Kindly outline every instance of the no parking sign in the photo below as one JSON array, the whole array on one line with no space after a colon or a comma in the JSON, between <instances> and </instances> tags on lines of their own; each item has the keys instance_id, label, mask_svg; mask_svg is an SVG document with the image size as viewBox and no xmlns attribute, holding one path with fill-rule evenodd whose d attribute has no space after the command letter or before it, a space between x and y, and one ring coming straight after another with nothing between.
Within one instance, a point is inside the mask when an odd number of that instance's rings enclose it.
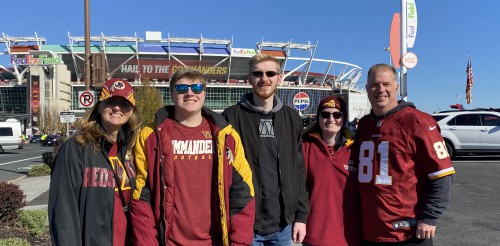
<instances>
[{"instance_id":1,"label":"no parking sign","mask_svg":"<svg viewBox=\"0 0 500 246\"><path fill-rule=\"evenodd\" d=\"M82 108L91 108L95 104L95 100L94 91L79 91L78 94L79 107Z\"/></svg>"},{"instance_id":2,"label":"no parking sign","mask_svg":"<svg viewBox=\"0 0 500 246\"><path fill-rule=\"evenodd\" d=\"M300 92L296 94L293 99L293 104L296 109L300 111L302 111L306 109L309 105L310 103L310 99L308 94L304 92Z\"/></svg>"}]
</instances>

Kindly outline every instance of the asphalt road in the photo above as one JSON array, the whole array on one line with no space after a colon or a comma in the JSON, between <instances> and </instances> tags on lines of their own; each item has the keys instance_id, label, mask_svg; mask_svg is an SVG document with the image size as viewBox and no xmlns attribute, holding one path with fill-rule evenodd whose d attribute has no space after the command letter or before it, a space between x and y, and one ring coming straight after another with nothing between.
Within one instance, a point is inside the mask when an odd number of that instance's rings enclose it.
<instances>
[{"instance_id":1,"label":"asphalt road","mask_svg":"<svg viewBox=\"0 0 500 246\"><path fill-rule=\"evenodd\" d=\"M436 236L434 240L434 245L441 246L483 246L500 245L500 156L468 156L458 158L452 162L456 171L451 192L450 203L448 209L438 222ZM29 144L23 149L0 153L0 181L7 181L22 177L28 173L30 165L42 164L41 156L43 152L51 151L53 147L42 147L38 144ZM48 193L46 192L33 200L30 205L38 205L47 204Z\"/></svg>"},{"instance_id":2,"label":"asphalt road","mask_svg":"<svg viewBox=\"0 0 500 246\"><path fill-rule=\"evenodd\" d=\"M42 160L42 156L43 152L53 151L53 147L46 146L42 147L39 143L33 143L31 144L26 144L23 149L7 150L6 149L4 153L0 152L0 181L10 181L24 176L28 174L30 166L36 165L43 164Z\"/></svg>"}]
</instances>

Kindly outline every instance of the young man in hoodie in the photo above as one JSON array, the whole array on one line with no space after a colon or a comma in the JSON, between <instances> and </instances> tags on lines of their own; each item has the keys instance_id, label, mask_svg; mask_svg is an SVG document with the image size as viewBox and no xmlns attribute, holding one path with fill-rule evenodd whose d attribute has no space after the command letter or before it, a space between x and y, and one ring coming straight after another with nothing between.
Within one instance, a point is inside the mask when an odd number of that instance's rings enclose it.
<instances>
[{"instance_id":1,"label":"young man in hoodie","mask_svg":"<svg viewBox=\"0 0 500 246\"><path fill-rule=\"evenodd\" d=\"M279 60L272 56L263 54L259 54L252 57L249 62L249 81L253 88L253 93L245 94L239 103L226 109L223 114L240 135L245 149L245 154L253 173L253 183L255 188L256 208L253 245L262 245L270 243L274 245L290 245L292 240L301 243L306 233L306 220L309 209L308 197L305 184L305 178L302 148L302 120L296 111L284 104L275 94L278 85L282 78Z\"/></svg>"},{"instance_id":2,"label":"young man in hoodie","mask_svg":"<svg viewBox=\"0 0 500 246\"><path fill-rule=\"evenodd\" d=\"M245 156L239 135L222 116L204 107L206 82L201 72L188 68L183 68L176 71L170 79L170 91L174 106L164 106L156 112L154 126L146 126L139 135L135 149L137 168L137 186L133 194L131 217L135 245L145 245L149 246L160 245L250 245L253 240L253 227L255 209L254 194L251 171Z\"/></svg>"},{"instance_id":3,"label":"young man in hoodie","mask_svg":"<svg viewBox=\"0 0 500 246\"><path fill-rule=\"evenodd\" d=\"M360 120L356 135L356 142L359 148L359 160L358 177L362 208L363 245L432 245L432 239L435 234L437 220L444 211L448 205L452 176L455 172L436 121L430 115L416 109L412 103L397 100L397 91L396 72L393 67L385 64L377 64L370 68L366 87L372 110L370 114L365 116Z\"/></svg>"}]
</instances>

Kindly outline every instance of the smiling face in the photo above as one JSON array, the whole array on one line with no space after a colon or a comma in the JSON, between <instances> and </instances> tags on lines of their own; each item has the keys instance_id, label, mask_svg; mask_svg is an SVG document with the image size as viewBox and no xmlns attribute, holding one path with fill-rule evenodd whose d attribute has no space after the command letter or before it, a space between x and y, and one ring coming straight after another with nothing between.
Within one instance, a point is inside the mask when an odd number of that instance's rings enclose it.
<instances>
[{"instance_id":1,"label":"smiling face","mask_svg":"<svg viewBox=\"0 0 500 246\"><path fill-rule=\"evenodd\" d=\"M187 93L183 94L176 91L175 86L171 94L172 95L173 103L175 107L176 114L180 113L184 115L194 115L201 112L202 107L203 107L206 95L205 89L199 94L195 94L190 86ZM182 78L176 81L175 85L185 84L186 85L199 84L203 84L203 81L197 79L193 80L188 78Z\"/></svg>"},{"instance_id":2,"label":"smiling face","mask_svg":"<svg viewBox=\"0 0 500 246\"><path fill-rule=\"evenodd\" d=\"M372 107L374 113L378 116L383 116L389 111L394 108L398 105L398 98L397 94L398 86L396 82L395 74L391 70L382 68L374 71L369 77L366 87L368 93L368 97Z\"/></svg>"},{"instance_id":3,"label":"smiling face","mask_svg":"<svg viewBox=\"0 0 500 246\"><path fill-rule=\"evenodd\" d=\"M259 62L253 65L249 77L249 81L253 88L254 94L263 99L267 99L272 96L273 96L277 88L279 81L281 81L281 75L277 64L273 61L266 60L266 61ZM268 71L277 72L274 76L270 77L266 76L266 72L270 72ZM257 76L251 73L257 71L263 72L261 76Z\"/></svg>"},{"instance_id":4,"label":"smiling face","mask_svg":"<svg viewBox=\"0 0 500 246\"><path fill-rule=\"evenodd\" d=\"M127 123L131 116L133 112L133 107L128 100L122 97L112 97L101 102L99 106L98 111L101 116L101 121L103 126L107 132L114 131L120 129L123 125Z\"/></svg>"},{"instance_id":5,"label":"smiling face","mask_svg":"<svg viewBox=\"0 0 500 246\"><path fill-rule=\"evenodd\" d=\"M323 117L321 113L317 115L319 116L319 118L318 122L321 130L323 134L328 133L326 134L332 135L337 134L341 129L344 123L343 117L337 118L339 119L336 118L331 114L328 115L328 117ZM329 113L340 112L338 109L334 108L324 108L321 112L327 112Z\"/></svg>"}]
</instances>

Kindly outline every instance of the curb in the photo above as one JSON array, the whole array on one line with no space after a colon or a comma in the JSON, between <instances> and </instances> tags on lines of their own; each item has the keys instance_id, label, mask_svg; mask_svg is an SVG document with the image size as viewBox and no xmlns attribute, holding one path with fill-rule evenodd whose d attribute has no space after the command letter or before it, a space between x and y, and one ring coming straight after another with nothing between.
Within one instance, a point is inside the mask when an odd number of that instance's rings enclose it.
<instances>
[{"instance_id":1,"label":"curb","mask_svg":"<svg viewBox=\"0 0 500 246\"><path fill-rule=\"evenodd\" d=\"M12 180L6 181L4 182L10 183L14 183L19 181L27 177L27 175L23 175L21 176L16 178Z\"/></svg>"}]
</instances>

